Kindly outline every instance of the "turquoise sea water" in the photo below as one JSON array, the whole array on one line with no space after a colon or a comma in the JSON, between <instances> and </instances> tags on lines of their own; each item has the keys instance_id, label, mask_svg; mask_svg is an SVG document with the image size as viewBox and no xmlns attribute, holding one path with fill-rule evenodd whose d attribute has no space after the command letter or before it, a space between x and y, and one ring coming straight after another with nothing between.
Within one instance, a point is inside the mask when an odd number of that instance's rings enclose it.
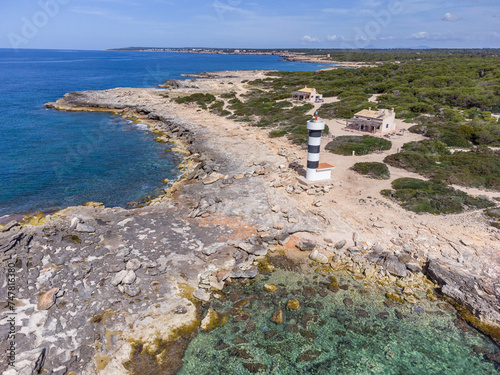
<instances>
[{"instance_id":1,"label":"turquoise sea water","mask_svg":"<svg viewBox=\"0 0 500 375\"><path fill-rule=\"evenodd\" d=\"M452 306L441 301L431 302L426 299L426 289L415 290L418 303L386 306L385 291L378 285L367 285L345 274L335 276L341 287L336 293L328 289L329 279L325 276L278 270L269 275L258 275L254 281L233 284L223 290L222 296L211 301L211 308L222 314L229 313L230 317L227 324L210 332L200 332L188 346L184 359L184 365L179 374L185 375L248 374L254 373L284 375L302 374L341 375L347 374L358 375L370 374L399 375L492 375L500 373L493 363L485 359L485 355L495 353L499 349L490 339L458 320ZM283 324L276 324L269 319L277 309L282 309L284 316ZM300 303L299 311L290 311L286 306L290 298L296 298ZM276 285L279 289L273 293L264 290L264 283Z\"/></svg>"},{"instance_id":2,"label":"turquoise sea water","mask_svg":"<svg viewBox=\"0 0 500 375\"><path fill-rule=\"evenodd\" d=\"M89 201L103 202L108 206L123 206L130 202L136 201L162 187L161 179L177 177L179 157L168 151L168 145L152 142L153 136L145 134L145 129L112 115L95 113L65 113L43 108L46 102L55 101L69 91L106 89L117 87L155 87L166 79L177 78L183 73L196 73L204 71L247 69L317 70L319 65L279 61L278 56L246 56L92 51L14 50L0 49L0 98L1 102L0 121L0 216L12 213L56 209Z\"/></svg>"}]
</instances>

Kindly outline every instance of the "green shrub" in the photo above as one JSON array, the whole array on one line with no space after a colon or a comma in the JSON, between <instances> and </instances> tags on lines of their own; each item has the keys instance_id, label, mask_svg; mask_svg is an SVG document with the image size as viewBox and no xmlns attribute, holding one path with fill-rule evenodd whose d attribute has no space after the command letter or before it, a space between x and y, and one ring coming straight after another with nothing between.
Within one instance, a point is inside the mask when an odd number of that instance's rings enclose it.
<instances>
[{"instance_id":1,"label":"green shrub","mask_svg":"<svg viewBox=\"0 0 500 375\"><path fill-rule=\"evenodd\" d=\"M216 100L215 96L211 94L196 93L191 95L183 97L176 98L175 101L180 104L185 103L190 103L195 102L200 105L205 104L205 105L212 102Z\"/></svg>"},{"instance_id":2,"label":"green shrub","mask_svg":"<svg viewBox=\"0 0 500 375\"><path fill-rule=\"evenodd\" d=\"M325 149L333 153L347 156L352 155L354 150L355 155L365 155L373 152L377 150L389 150L392 146L392 142L385 139L371 136L340 136L327 144Z\"/></svg>"},{"instance_id":3,"label":"green shrub","mask_svg":"<svg viewBox=\"0 0 500 375\"><path fill-rule=\"evenodd\" d=\"M418 213L449 214L462 212L466 210L475 209L480 209L495 206L488 199L472 197L461 191L448 187L445 183L435 180L426 181L412 178L401 178L393 181L392 185L394 190L383 190L381 194L397 202L406 209Z\"/></svg>"},{"instance_id":4,"label":"green shrub","mask_svg":"<svg viewBox=\"0 0 500 375\"><path fill-rule=\"evenodd\" d=\"M230 92L228 93L224 93L219 96L222 98L227 99L231 99L236 97L236 93L234 92Z\"/></svg>"},{"instance_id":5,"label":"green shrub","mask_svg":"<svg viewBox=\"0 0 500 375\"><path fill-rule=\"evenodd\" d=\"M480 148L476 148L469 152L465 151L458 151L452 154L445 148L443 149L441 142L433 140L426 140L421 142L412 142L404 145L403 151L399 153L390 155L385 158L384 162L391 166L401 168L413 172L418 173L429 178L440 179L449 184L455 184L464 186L479 187L500 190L500 154L484 147Z\"/></svg>"},{"instance_id":6,"label":"green shrub","mask_svg":"<svg viewBox=\"0 0 500 375\"><path fill-rule=\"evenodd\" d=\"M386 164L377 162L364 162L362 163L357 163L353 166L353 170L361 174L374 179L390 179L390 173L388 168Z\"/></svg>"}]
</instances>

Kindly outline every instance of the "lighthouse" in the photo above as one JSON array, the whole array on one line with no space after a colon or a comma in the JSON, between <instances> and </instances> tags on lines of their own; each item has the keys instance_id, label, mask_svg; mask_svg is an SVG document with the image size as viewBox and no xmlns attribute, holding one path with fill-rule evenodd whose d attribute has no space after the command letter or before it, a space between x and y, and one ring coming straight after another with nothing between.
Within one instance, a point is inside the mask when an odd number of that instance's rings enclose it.
<instances>
[{"instance_id":1,"label":"lighthouse","mask_svg":"<svg viewBox=\"0 0 500 375\"><path fill-rule=\"evenodd\" d=\"M309 181L316 181L329 180L331 177L332 166L326 163L320 163L321 134L325 127L325 122L321 120L318 120L318 116L316 111L315 119L307 122L307 128L309 131L308 150L306 178Z\"/></svg>"}]
</instances>

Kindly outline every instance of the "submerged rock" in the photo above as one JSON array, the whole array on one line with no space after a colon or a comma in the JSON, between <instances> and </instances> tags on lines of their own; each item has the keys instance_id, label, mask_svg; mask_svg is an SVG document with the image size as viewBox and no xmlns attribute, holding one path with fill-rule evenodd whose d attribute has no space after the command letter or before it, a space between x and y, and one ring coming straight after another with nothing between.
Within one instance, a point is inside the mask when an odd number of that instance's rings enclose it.
<instances>
[{"instance_id":1,"label":"submerged rock","mask_svg":"<svg viewBox=\"0 0 500 375\"><path fill-rule=\"evenodd\" d=\"M300 308L300 304L298 300L294 298L292 299L290 299L287 303L287 308L290 310L294 311L298 311Z\"/></svg>"},{"instance_id":2,"label":"submerged rock","mask_svg":"<svg viewBox=\"0 0 500 375\"><path fill-rule=\"evenodd\" d=\"M283 324L284 320L284 315L282 310L280 308L279 310L275 311L271 317L270 320L275 323L278 324Z\"/></svg>"},{"instance_id":3,"label":"submerged rock","mask_svg":"<svg viewBox=\"0 0 500 375\"><path fill-rule=\"evenodd\" d=\"M304 362L309 362L313 361L318 358L321 354L321 352L316 350L308 350L299 355L299 356L296 361L297 363Z\"/></svg>"},{"instance_id":4,"label":"submerged rock","mask_svg":"<svg viewBox=\"0 0 500 375\"><path fill-rule=\"evenodd\" d=\"M266 371L268 367L267 365L256 363L243 363L243 365L249 372L253 373L257 373Z\"/></svg>"}]
</instances>

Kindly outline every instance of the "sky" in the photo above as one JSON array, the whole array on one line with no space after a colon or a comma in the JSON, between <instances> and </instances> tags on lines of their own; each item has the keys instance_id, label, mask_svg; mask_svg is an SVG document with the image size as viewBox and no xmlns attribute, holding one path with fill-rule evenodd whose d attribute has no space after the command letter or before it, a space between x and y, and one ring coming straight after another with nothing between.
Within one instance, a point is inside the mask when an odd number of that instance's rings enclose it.
<instances>
[{"instance_id":1,"label":"sky","mask_svg":"<svg viewBox=\"0 0 500 375\"><path fill-rule=\"evenodd\" d=\"M18 0L2 0L0 6L0 48L63 49L98 50L133 46L156 47L275 48L500 48L500 0L350 0L346 1L334 0L247 0Z\"/></svg>"}]
</instances>

